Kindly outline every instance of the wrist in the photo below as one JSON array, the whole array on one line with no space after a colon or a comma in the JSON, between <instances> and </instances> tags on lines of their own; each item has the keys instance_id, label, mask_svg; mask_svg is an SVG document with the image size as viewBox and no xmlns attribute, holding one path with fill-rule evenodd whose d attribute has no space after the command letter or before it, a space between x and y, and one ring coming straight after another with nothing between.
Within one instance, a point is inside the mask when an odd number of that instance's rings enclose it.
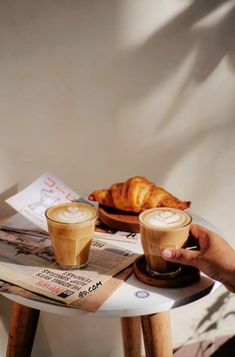
<instances>
[{"instance_id":1,"label":"wrist","mask_svg":"<svg viewBox=\"0 0 235 357\"><path fill-rule=\"evenodd\" d=\"M230 265L227 273L226 282L225 286L226 286L228 290L234 293L235 293L235 250L234 252L233 259L231 261L231 265Z\"/></svg>"}]
</instances>

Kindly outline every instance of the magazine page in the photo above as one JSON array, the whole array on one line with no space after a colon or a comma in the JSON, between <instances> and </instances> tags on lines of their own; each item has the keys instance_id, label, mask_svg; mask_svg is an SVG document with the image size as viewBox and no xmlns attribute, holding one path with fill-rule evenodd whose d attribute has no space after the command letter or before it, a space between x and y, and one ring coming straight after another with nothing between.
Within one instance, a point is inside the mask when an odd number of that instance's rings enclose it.
<instances>
[{"instance_id":1,"label":"magazine page","mask_svg":"<svg viewBox=\"0 0 235 357\"><path fill-rule=\"evenodd\" d=\"M38 227L46 232L48 231L45 215L46 209L56 204L61 203L76 201L90 204L98 207L98 204L83 197L70 188L51 173L46 172L23 190L22 191L7 199L6 202L14 208L18 212ZM135 233L116 231L110 229L98 220L96 225L96 229L94 234L94 238L108 239L114 241L121 241L131 243L136 243L139 238L139 234Z\"/></svg>"},{"instance_id":2,"label":"magazine page","mask_svg":"<svg viewBox=\"0 0 235 357\"><path fill-rule=\"evenodd\" d=\"M7 199L6 202L25 217L43 230L47 231L47 226L45 217L45 213L46 209L54 205L59 203L70 202L81 197L75 192L53 175L49 172L45 173L22 191Z\"/></svg>"}]
</instances>

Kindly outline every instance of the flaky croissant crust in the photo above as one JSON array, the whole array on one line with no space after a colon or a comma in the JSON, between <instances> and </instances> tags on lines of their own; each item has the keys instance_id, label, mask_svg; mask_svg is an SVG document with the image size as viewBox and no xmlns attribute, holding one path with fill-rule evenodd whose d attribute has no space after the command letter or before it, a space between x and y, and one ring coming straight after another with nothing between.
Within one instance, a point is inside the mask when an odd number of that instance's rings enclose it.
<instances>
[{"instance_id":1,"label":"flaky croissant crust","mask_svg":"<svg viewBox=\"0 0 235 357\"><path fill-rule=\"evenodd\" d=\"M180 209L184 210L190 206L190 201L182 201L177 198L163 188L158 187L152 182L148 181L145 177L140 176L136 176L129 179L125 182L113 184L109 189L105 189L97 190L93 192L89 195L89 199L98 202L103 205L115 208L123 211L139 213L144 210L149 208L162 207L167 207Z\"/></svg>"}]
</instances>

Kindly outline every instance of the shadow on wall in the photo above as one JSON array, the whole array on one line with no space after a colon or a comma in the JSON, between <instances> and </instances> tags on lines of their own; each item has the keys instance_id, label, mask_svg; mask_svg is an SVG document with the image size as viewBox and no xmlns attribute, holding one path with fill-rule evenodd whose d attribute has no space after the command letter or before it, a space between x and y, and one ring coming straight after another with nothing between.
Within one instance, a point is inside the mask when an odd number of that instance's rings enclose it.
<instances>
[{"instance_id":1,"label":"shadow on wall","mask_svg":"<svg viewBox=\"0 0 235 357\"><path fill-rule=\"evenodd\" d=\"M235 72L235 6L231 1L211 0L207 1L195 0L192 4L157 31L142 45L124 53L114 67L116 75L116 86L119 90L117 96L120 101L120 108L126 100L137 100L149 93L175 74L190 53L195 50L195 57L187 76L181 84L165 112L160 118L157 112L155 123L149 123L153 129L153 133L147 142L148 150L147 156L141 158L144 172L148 172L152 167L154 163L161 163L161 168L157 173L159 182L162 182L169 171L185 154L185 147L188 152L205 140L208 135L214 132L235 130L233 118L225 117L213 121L203 116L192 122L191 129L188 125L181 131L176 129L175 135L167 136L167 131L175 120L177 116L187 103L187 94L190 90L190 86L194 83L201 83L207 80L223 59L226 57ZM214 13L222 6L227 7L227 11L214 21L208 24L205 19ZM127 153L128 142L125 149ZM148 118L145 123L148 125ZM183 136L183 140L178 139ZM134 146L134 137L132 142Z\"/></svg>"},{"instance_id":2,"label":"shadow on wall","mask_svg":"<svg viewBox=\"0 0 235 357\"><path fill-rule=\"evenodd\" d=\"M4 135L1 139L19 183L27 179L29 172L36 177L48 168L76 189L79 176L79 192L84 193L94 189L94 182L99 187L125 177L142 172L151 176L154 171L152 163L157 163L161 166L157 173L159 184L163 181L169 171L183 156L186 148L191 149L202 142L209 133L218 130L226 124L230 125L230 118L220 118L214 121L210 120L205 124L206 118L197 118L191 127L187 126L172 135L172 122L178 120L177 115L185 106L187 99L185 95L193 82L201 83L209 77L222 59L226 56L233 69L235 65L235 44L234 39L235 9L231 0L194 0L183 11L172 18L140 45L127 49L122 49L118 39L121 13L120 9L124 2L116 1L91 2L73 1L66 4L63 0L45 3L26 0L20 4L16 2L2 4L0 16L0 46L4 55L2 68L6 69L2 74L2 86L6 99L0 108L4 108L1 120L5 131L11 130L13 137L11 143ZM181 67L191 52L195 53L190 69L165 108L153 118L147 113L145 120L152 130L148 139L144 131L136 138L136 130L142 131L146 123L130 120L118 115L120 110L126 110L129 104L143 99L148 101L147 95L173 77ZM218 20L202 26L200 22L216 12L222 5L229 8ZM159 7L150 3L148 12ZM84 161L84 145L89 147ZM161 103L155 103L154 110L161 107ZM27 136L27 144L22 144L22 139ZM35 134L44 141L35 140ZM141 139L146 141L146 146L142 145ZM71 158L71 152L77 153Z\"/></svg>"},{"instance_id":3,"label":"shadow on wall","mask_svg":"<svg viewBox=\"0 0 235 357\"><path fill-rule=\"evenodd\" d=\"M226 307L234 298L234 294L226 291L219 295L216 299L211 305L207 307L205 313L195 326L193 333L184 344L175 349L174 352L175 356L180 357L186 355L184 349L185 346L188 346L190 351L190 341L191 343L191 355L197 357L209 356L218 357L227 357L234 356L235 348L235 341L234 337L229 339L218 347L213 354L209 354L209 350L211 349L213 342L208 342L207 334L215 331L220 329L220 324L225 322L225 320L231 316L234 317L235 312L233 311L226 312ZM192 344L192 342L195 338L202 342Z\"/></svg>"},{"instance_id":4,"label":"shadow on wall","mask_svg":"<svg viewBox=\"0 0 235 357\"><path fill-rule=\"evenodd\" d=\"M3 192L0 193L0 219L11 216L12 215L15 213L15 210L9 205L4 201L7 199L18 192L18 186L19 185L15 184Z\"/></svg>"},{"instance_id":5,"label":"shadow on wall","mask_svg":"<svg viewBox=\"0 0 235 357\"><path fill-rule=\"evenodd\" d=\"M220 19L216 23L201 27L198 24L224 4L231 4L231 0L195 0L192 4L154 33L143 45L124 54L114 69L119 80L120 95L126 97L134 98L143 96L175 73L192 49L196 47L197 51L195 61L190 73L188 80L201 82L207 79L226 55L235 71L235 43L234 39L235 27L235 6L229 7L229 11Z\"/></svg>"}]
</instances>

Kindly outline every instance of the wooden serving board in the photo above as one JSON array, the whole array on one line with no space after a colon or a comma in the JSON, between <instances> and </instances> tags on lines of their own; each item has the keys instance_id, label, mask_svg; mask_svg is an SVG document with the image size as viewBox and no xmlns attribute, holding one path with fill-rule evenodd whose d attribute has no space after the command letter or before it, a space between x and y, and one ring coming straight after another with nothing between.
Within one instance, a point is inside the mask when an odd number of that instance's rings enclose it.
<instances>
[{"instance_id":1,"label":"wooden serving board","mask_svg":"<svg viewBox=\"0 0 235 357\"><path fill-rule=\"evenodd\" d=\"M140 230L139 225L138 218L138 214L130 213L107 207L101 206L99 208L99 220L110 228L115 230L120 231L135 233L139 233Z\"/></svg>"}]
</instances>

